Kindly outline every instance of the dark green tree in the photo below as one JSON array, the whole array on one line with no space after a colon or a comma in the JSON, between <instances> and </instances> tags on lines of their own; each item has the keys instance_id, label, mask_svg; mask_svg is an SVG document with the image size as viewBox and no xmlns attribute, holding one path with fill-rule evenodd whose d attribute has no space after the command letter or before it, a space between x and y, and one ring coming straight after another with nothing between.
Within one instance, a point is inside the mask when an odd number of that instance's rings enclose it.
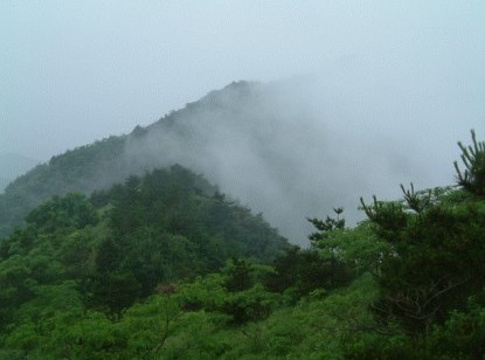
<instances>
[{"instance_id":1,"label":"dark green tree","mask_svg":"<svg viewBox=\"0 0 485 360\"><path fill-rule=\"evenodd\" d=\"M376 315L382 322L388 324L396 320L410 334L428 336L433 325L445 323L451 311L464 309L470 296L480 291L485 285L485 270L482 265L485 254L485 212L479 200L464 200L460 197L443 197L432 200L431 192L415 192L414 187L408 190L401 186L404 194L404 202L379 202L374 196L374 204L368 205L361 199L362 206L372 224L378 238L390 244L392 250L382 254L376 278L380 287L380 298L374 304L373 308ZM474 145L467 153L461 143L460 146L465 153L462 158L467 168L465 175L459 173L459 184L478 195L481 191L480 178L483 146L479 146L473 134Z\"/></svg>"},{"instance_id":2,"label":"dark green tree","mask_svg":"<svg viewBox=\"0 0 485 360\"><path fill-rule=\"evenodd\" d=\"M333 288L347 283L349 279L349 271L347 266L342 259L339 241L335 239L335 234L340 231L341 232L345 230L345 219L341 215L344 210L342 207L332 209L336 215L336 219L329 216L328 215L325 221L313 218L307 220L312 223L317 230L317 231L309 235L309 238L311 242L311 247L318 252L322 262L328 263L328 287Z\"/></svg>"},{"instance_id":3,"label":"dark green tree","mask_svg":"<svg viewBox=\"0 0 485 360\"><path fill-rule=\"evenodd\" d=\"M85 195L78 193L69 193L62 197L54 196L48 201L31 211L25 219L28 224L33 224L37 227L45 230L51 232L61 228L72 227L77 229L81 229L88 225L94 225L99 221L95 210L93 206Z\"/></svg>"},{"instance_id":4,"label":"dark green tree","mask_svg":"<svg viewBox=\"0 0 485 360\"><path fill-rule=\"evenodd\" d=\"M243 259L239 259L233 258L229 263L225 270L226 274L226 279L224 285L227 291L232 292L244 291L250 288L254 285L254 281L251 274L252 270L250 265Z\"/></svg>"},{"instance_id":5,"label":"dark green tree","mask_svg":"<svg viewBox=\"0 0 485 360\"><path fill-rule=\"evenodd\" d=\"M472 145L466 147L460 141L458 144L462 152L461 158L465 169L462 173L456 161L454 163L457 174L457 181L460 186L472 193L481 196L485 196L485 142L477 142L474 130L471 131L472 141Z\"/></svg>"}]
</instances>

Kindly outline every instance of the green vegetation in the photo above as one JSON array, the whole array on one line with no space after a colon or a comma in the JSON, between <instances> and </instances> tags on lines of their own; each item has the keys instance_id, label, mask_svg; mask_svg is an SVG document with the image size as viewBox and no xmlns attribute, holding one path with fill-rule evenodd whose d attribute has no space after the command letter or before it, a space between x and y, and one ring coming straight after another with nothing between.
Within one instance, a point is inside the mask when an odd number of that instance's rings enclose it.
<instances>
[{"instance_id":1,"label":"green vegetation","mask_svg":"<svg viewBox=\"0 0 485 360\"><path fill-rule=\"evenodd\" d=\"M0 195L0 239L6 236L13 230L14 226L21 225L24 218L31 210L54 195L64 195L69 192L89 193L97 189L107 187L129 175L120 160L120 156L124 150L125 142L125 137L113 137L97 142L93 144L75 149L58 156L53 157L48 164L42 164L37 166L24 175L18 178L7 186L4 193Z\"/></svg>"},{"instance_id":2,"label":"green vegetation","mask_svg":"<svg viewBox=\"0 0 485 360\"><path fill-rule=\"evenodd\" d=\"M189 147L195 141L181 119L193 116L203 116L205 110L217 111L221 105L215 100L219 92L219 97L230 96L234 90L241 100L251 92L250 83L241 82L232 84L225 89L211 93L197 102L189 104L183 109L171 112L153 124L145 128L138 126L128 135L112 136L92 144L76 148L51 158L49 162L38 165L6 186L4 194L2 184L7 185L6 180L0 178L0 240L10 234L14 227L24 225L25 216L35 207L46 201L54 195L62 196L69 192L79 192L88 195L97 190L110 188L113 184L118 183L132 175L141 175L158 167L165 167L170 160L170 154L163 154L154 143L164 141L158 131L170 133ZM150 148L150 151L143 150Z\"/></svg>"},{"instance_id":3,"label":"green vegetation","mask_svg":"<svg viewBox=\"0 0 485 360\"><path fill-rule=\"evenodd\" d=\"M316 229L310 236L311 246L307 249L290 246L258 216L219 193L201 177L179 166L156 170L141 177L134 176L108 190L94 192L90 198L77 193L52 198L30 212L25 219L26 226L11 233L0 246L0 359L396 359L485 359L485 271L482 265L485 253L484 143L477 142L473 133L473 145L468 148L461 145L465 169L462 173L456 164L458 186L420 191L402 186L404 200L388 202L361 202L368 219L353 228L346 227L341 208L334 209L336 218L309 219Z\"/></svg>"}]
</instances>

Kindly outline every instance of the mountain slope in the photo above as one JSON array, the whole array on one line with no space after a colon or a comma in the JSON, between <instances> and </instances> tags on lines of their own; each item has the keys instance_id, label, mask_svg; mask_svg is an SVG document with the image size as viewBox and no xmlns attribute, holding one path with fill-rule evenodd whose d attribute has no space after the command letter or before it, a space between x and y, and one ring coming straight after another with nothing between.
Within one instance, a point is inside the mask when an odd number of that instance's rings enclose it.
<instances>
[{"instance_id":1,"label":"mountain slope","mask_svg":"<svg viewBox=\"0 0 485 360\"><path fill-rule=\"evenodd\" d=\"M255 107L255 102L260 101L259 84L242 82L231 84L223 90L212 92L198 102L189 104L184 109L172 112L147 128L137 127L130 135L115 136L75 149L54 157L46 164L41 164L16 180L6 188L5 194L0 196L0 237L7 235L14 225L20 224L22 219L31 208L53 195L60 195L70 191L78 191L89 193L94 190L106 188L115 182L120 181L133 174L141 174L156 167L179 163L202 172L219 183L226 181L219 170L232 171L233 167L226 170L227 162L219 157L217 147L224 151L234 135L223 123L228 120L232 124L239 124L241 130L249 124L241 118L250 119L242 110ZM205 133L205 128L212 130L218 139L209 139ZM240 166L240 159L233 158L233 166ZM257 124L252 118L252 132ZM256 184L251 184L256 191Z\"/></svg>"},{"instance_id":2,"label":"mountain slope","mask_svg":"<svg viewBox=\"0 0 485 360\"><path fill-rule=\"evenodd\" d=\"M112 137L93 144L73 150L52 158L48 164L40 164L8 185L4 194L0 195L0 237L6 236L11 230L13 226L21 224L22 220L32 208L38 205L53 195L61 195L71 191L78 191L88 193L96 189L112 185L115 180L121 181L130 174L130 172L122 173L118 163L124 148L124 137Z\"/></svg>"},{"instance_id":3,"label":"mountain slope","mask_svg":"<svg viewBox=\"0 0 485 360\"><path fill-rule=\"evenodd\" d=\"M155 292L157 284L192 278L219 270L231 258L251 258L268 263L288 247L288 243L259 216L227 198L203 178L180 166L173 166L167 169L157 169L141 177L132 176L123 184L118 184L105 191L95 192L91 198L79 193L70 193L62 197L56 196L32 210L26 218L27 226L21 230L17 230L0 243L0 333L10 321L16 321L13 310L37 296L39 287L49 288L64 282L74 282L87 307L118 312L132 305L135 300L145 298ZM28 284L28 291L22 284Z\"/></svg>"},{"instance_id":4,"label":"mountain slope","mask_svg":"<svg viewBox=\"0 0 485 360\"><path fill-rule=\"evenodd\" d=\"M30 209L52 195L74 190L86 193L107 187L126 178L132 174L139 175L156 168L179 164L205 176L222 190L256 211L264 213L265 218L294 243L307 243L306 237L311 230L306 218L330 213L332 207L345 206L348 221L353 223L362 217L357 211L357 199L362 195L370 195L384 183L396 183L409 181L402 176L420 171L410 171L409 164L396 142L388 146L382 141L374 141L371 136L351 135L358 118L349 123L339 111L331 114L318 103L317 91L305 80L297 79L271 83L235 82L220 90L211 92L197 102L187 104L183 109L172 112L145 128L138 126L130 134L106 139L66 152L37 167L11 184L0 198L0 237L6 236L15 224L19 224ZM396 158L401 165L396 167Z\"/></svg>"}]
</instances>

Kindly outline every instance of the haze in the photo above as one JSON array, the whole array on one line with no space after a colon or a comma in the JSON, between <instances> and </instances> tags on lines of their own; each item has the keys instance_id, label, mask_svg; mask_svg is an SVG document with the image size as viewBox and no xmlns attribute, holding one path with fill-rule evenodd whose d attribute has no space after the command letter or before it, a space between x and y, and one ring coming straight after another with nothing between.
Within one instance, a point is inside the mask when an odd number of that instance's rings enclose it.
<instances>
[{"instance_id":1,"label":"haze","mask_svg":"<svg viewBox=\"0 0 485 360\"><path fill-rule=\"evenodd\" d=\"M43 161L54 155L108 136L131 132L136 125L149 125L164 115L236 80L253 80L277 84L282 79L291 84L280 87L268 103L279 108L282 122L277 134L290 137L291 148L277 140L272 148L291 159L288 172L294 178L293 186L301 190L303 201L319 203L322 184L335 190L336 199L329 199L325 209L356 201L358 195L392 197L399 193L398 183L414 181L418 188L450 184L453 180L452 162L460 155L455 141L469 139L469 130L475 128L480 139L485 139L485 2L416 1L406 2L297 2L213 1L209 2L159 1L146 2L94 1L73 2L57 1L31 2L1 1L0 9L0 155L12 153ZM212 175L221 186L251 205L256 201L256 209L271 213L271 209L256 200L263 191L270 200L280 199L281 193L267 193L272 181L262 176L263 187L250 195L247 190L256 178L247 178L249 186L235 186L230 169ZM238 153L226 158L221 151L219 165L238 159L243 165L255 157L254 153ZM298 204L298 217L324 215L307 213L323 211L321 206ZM268 214L273 223L289 223L289 209L284 217ZM226 132L227 144L236 136L231 127L223 127L219 133ZM256 160L247 167L260 171L265 163ZM292 232L288 224L286 233L296 237L301 231ZM302 129L298 142L290 136ZM291 202L286 198L281 204L291 208ZM333 151L332 157L321 157L327 151Z\"/></svg>"}]
</instances>

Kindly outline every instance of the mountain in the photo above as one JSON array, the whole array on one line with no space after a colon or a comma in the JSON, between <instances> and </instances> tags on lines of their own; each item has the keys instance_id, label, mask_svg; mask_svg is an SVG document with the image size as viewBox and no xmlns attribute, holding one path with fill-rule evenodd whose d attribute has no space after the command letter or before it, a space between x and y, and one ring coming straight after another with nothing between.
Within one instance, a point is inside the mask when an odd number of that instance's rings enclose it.
<instances>
[{"instance_id":1,"label":"mountain","mask_svg":"<svg viewBox=\"0 0 485 360\"><path fill-rule=\"evenodd\" d=\"M292 167L292 158L286 156L293 140L283 139L273 132L279 127L289 127L287 121L275 102L275 87L258 83L238 82L229 85L221 90L212 92L197 102L187 104L185 108L168 114L155 123L145 128L137 126L131 134L107 138L51 158L48 163L39 165L10 184L0 198L0 236L7 235L14 225L20 224L28 211L52 195L61 195L71 191L90 192L108 187L132 175L138 175L158 167L165 167L177 163L206 175L209 180L216 183L225 191L271 216L269 203L280 203L284 221L278 221L278 215L273 216L272 223L278 225L287 222L290 212L285 192L290 188L297 189L294 175L286 170ZM284 187L274 180L280 178L282 169L286 174ZM284 116L294 116L286 112ZM295 129L288 129L290 134Z\"/></svg>"},{"instance_id":2,"label":"mountain","mask_svg":"<svg viewBox=\"0 0 485 360\"><path fill-rule=\"evenodd\" d=\"M0 194L10 182L19 176L25 173L39 163L39 161L25 157L21 155L17 154L8 153L0 156Z\"/></svg>"},{"instance_id":3,"label":"mountain","mask_svg":"<svg viewBox=\"0 0 485 360\"><path fill-rule=\"evenodd\" d=\"M347 220L353 224L362 216L357 213L358 197L370 195L382 184L403 182L402 173L420 173L411 171L395 141L386 148L385 142L362 136L356 124L346 123L340 111L330 114L330 104L325 108L316 99L322 96L306 78L265 83L240 81L232 83L222 89L211 92L196 102L189 103L182 109L171 112L147 127L138 126L129 134L107 138L53 157L48 163L39 165L10 184L0 198L0 237L7 235L15 225L21 224L28 211L52 195L61 195L73 190L88 194L95 190L104 189L132 175L141 175L153 169L179 164L205 176L212 183L217 184L222 192L229 194L257 212L262 212L271 224L279 228L282 234L295 243L306 244L311 227L305 218L326 215L334 207L345 206Z\"/></svg>"}]
</instances>

